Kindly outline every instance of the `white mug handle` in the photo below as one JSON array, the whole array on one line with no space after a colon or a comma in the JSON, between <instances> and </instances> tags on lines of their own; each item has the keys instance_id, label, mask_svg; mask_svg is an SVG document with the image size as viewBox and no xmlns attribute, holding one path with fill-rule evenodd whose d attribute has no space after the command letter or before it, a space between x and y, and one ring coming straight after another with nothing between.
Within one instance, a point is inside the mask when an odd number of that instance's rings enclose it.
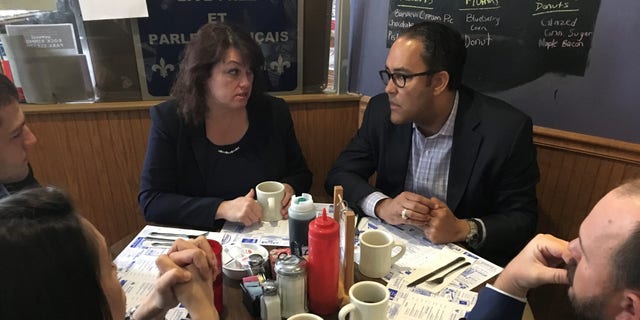
<instances>
[{"instance_id":1,"label":"white mug handle","mask_svg":"<svg viewBox=\"0 0 640 320\"><path fill-rule=\"evenodd\" d=\"M339 320L345 320L347 315L353 311L355 310L355 304L354 306L351 302L340 309L339 314Z\"/></svg>"},{"instance_id":2,"label":"white mug handle","mask_svg":"<svg viewBox=\"0 0 640 320\"><path fill-rule=\"evenodd\" d=\"M395 247L399 247L402 249L397 254L391 257L391 265L392 265L403 256L406 250L406 244L403 242L395 241L394 245L394 249Z\"/></svg>"}]
</instances>

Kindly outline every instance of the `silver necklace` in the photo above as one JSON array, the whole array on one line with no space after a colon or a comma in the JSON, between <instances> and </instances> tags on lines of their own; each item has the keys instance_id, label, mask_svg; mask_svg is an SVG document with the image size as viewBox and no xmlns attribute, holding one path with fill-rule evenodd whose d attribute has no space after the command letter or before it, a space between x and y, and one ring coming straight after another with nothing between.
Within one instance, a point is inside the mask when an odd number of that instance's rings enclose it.
<instances>
[{"instance_id":1,"label":"silver necklace","mask_svg":"<svg viewBox=\"0 0 640 320\"><path fill-rule=\"evenodd\" d=\"M229 155L234 153L238 151L240 148L238 145L237 147L233 149L228 151L219 149L217 150L219 153Z\"/></svg>"}]
</instances>

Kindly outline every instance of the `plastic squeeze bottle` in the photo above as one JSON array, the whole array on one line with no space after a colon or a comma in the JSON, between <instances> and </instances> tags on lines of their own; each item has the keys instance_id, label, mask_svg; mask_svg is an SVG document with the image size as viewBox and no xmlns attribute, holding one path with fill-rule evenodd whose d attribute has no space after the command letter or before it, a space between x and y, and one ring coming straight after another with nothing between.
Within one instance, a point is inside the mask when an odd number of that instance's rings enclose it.
<instances>
[{"instance_id":1,"label":"plastic squeeze bottle","mask_svg":"<svg viewBox=\"0 0 640 320\"><path fill-rule=\"evenodd\" d=\"M308 287L309 309L314 313L320 315L325 315L333 313L337 311L339 306L338 299L339 270L340 264L339 258L340 254L339 241L340 237L339 226L338 222L332 218L327 216L326 209L323 209L322 216L315 219L309 224L309 244Z\"/></svg>"},{"instance_id":2,"label":"plastic squeeze bottle","mask_svg":"<svg viewBox=\"0 0 640 320\"><path fill-rule=\"evenodd\" d=\"M308 240L308 232L309 224L315 217L315 208L311 194L304 193L299 197L293 196L288 210L289 220L289 236L291 244L292 254L298 254L294 252L294 248L300 248L302 252L301 256L307 254Z\"/></svg>"}]
</instances>

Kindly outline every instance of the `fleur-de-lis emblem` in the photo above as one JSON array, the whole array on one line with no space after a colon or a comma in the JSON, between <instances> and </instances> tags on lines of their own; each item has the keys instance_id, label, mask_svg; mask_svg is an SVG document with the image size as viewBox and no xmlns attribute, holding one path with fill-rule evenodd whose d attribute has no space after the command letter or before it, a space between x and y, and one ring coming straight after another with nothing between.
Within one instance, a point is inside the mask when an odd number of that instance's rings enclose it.
<instances>
[{"instance_id":1,"label":"fleur-de-lis emblem","mask_svg":"<svg viewBox=\"0 0 640 320\"><path fill-rule=\"evenodd\" d=\"M270 67L271 69L275 69L277 74L280 75L284 72L284 68L290 68L291 66L290 62L283 59L282 55L279 55L278 60L270 63Z\"/></svg>"},{"instance_id":2,"label":"fleur-de-lis emblem","mask_svg":"<svg viewBox=\"0 0 640 320\"><path fill-rule=\"evenodd\" d=\"M152 71L159 71L161 76L161 77L165 78L168 76L168 72L170 71L174 71L175 69L174 65L170 64L166 64L164 58L160 58L160 60L159 64L156 64L152 65Z\"/></svg>"}]
</instances>

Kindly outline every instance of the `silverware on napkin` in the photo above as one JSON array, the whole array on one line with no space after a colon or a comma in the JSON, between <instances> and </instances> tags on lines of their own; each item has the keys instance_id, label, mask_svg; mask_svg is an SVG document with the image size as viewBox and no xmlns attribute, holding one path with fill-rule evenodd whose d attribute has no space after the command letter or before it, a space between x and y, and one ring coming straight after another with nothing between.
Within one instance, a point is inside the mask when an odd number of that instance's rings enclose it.
<instances>
[{"instance_id":1,"label":"silverware on napkin","mask_svg":"<svg viewBox=\"0 0 640 320\"><path fill-rule=\"evenodd\" d=\"M426 275L422 276L408 284L407 283L407 287L411 287L421 283L428 279L457 264L466 260L465 259L464 257L457 257L457 258L441 267L433 271L426 274Z\"/></svg>"},{"instance_id":2,"label":"silverware on napkin","mask_svg":"<svg viewBox=\"0 0 640 320\"><path fill-rule=\"evenodd\" d=\"M467 261L447 271L446 273L439 277L427 280L427 282L437 284L442 284L446 278L448 276L457 271L470 265L471 263Z\"/></svg>"}]
</instances>

